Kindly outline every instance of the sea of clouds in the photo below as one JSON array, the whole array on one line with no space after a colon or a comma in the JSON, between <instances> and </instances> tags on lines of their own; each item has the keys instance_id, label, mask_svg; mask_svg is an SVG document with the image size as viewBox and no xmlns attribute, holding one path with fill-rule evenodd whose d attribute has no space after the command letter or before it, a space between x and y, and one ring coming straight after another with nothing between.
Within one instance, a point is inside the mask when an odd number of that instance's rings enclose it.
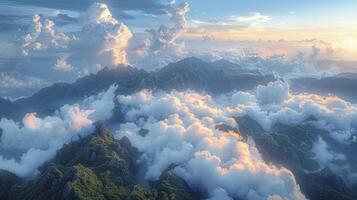
<instances>
[{"instance_id":1,"label":"sea of clouds","mask_svg":"<svg viewBox=\"0 0 357 200\"><path fill-rule=\"evenodd\" d=\"M21 177L33 177L38 173L37 168L55 156L56 152L64 145L87 135L93 130L92 126L95 121L108 119L111 115L114 105L113 99L116 86L112 86L106 91L87 98L82 102L72 105L66 105L62 107L51 116L40 118L36 116L36 113L29 113L25 115L21 123L12 120L4 119L0 119L0 129L2 129L0 140L0 168L14 173Z\"/></svg>"},{"instance_id":2,"label":"sea of clouds","mask_svg":"<svg viewBox=\"0 0 357 200\"><path fill-rule=\"evenodd\" d=\"M23 177L32 177L36 175L38 167L55 156L56 152L62 145L85 136L92 132L92 125L95 121L109 119L115 106L115 102L119 103L125 116L125 122L113 131L114 135L118 140L126 135L141 154L138 163L145 168L145 180L157 180L168 167L174 166L174 172L188 182L191 187L200 191L212 199L230 199L234 198L253 199L277 199L281 198L296 199L304 199L294 176L288 169L268 164L264 162L252 139L244 140L239 133L219 130L215 126L225 124L234 128L239 128L234 118L238 116L248 115L255 120L268 132L275 123L291 125L301 124L312 115L317 120L312 123L318 128L326 130L334 141L344 145L350 145L356 143L357 111L357 106L334 96L325 97L312 94L290 94L289 85L285 80L278 80L263 86L259 86L254 90L246 92L239 91L217 97L197 93L193 91L179 92L154 92L143 90L131 95L115 95L116 86L111 86L109 90L88 98L77 104L64 106L51 116L40 118L34 113L27 114L21 123L5 119L0 119L0 126L2 133L0 144L0 169L4 169ZM329 144L320 137L311 150L322 169L328 167L336 161L346 160L346 156L341 152L335 152L329 148Z\"/></svg>"}]
</instances>

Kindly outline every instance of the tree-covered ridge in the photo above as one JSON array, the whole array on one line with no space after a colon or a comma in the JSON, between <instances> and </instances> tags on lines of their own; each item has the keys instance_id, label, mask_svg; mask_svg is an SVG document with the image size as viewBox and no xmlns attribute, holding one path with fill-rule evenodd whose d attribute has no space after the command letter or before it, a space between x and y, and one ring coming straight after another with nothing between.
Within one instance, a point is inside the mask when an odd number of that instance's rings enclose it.
<instances>
[{"instance_id":1,"label":"tree-covered ridge","mask_svg":"<svg viewBox=\"0 0 357 200\"><path fill-rule=\"evenodd\" d=\"M110 132L100 125L93 134L85 138L82 138L67 145L57 152L56 157L50 162L41 167L38 178L28 181L19 179L13 174L3 171L0 172L0 199L23 200L48 200L71 199L82 200L87 199L106 200L113 199L142 200L151 199L174 200L187 200L198 199L198 196L189 187L185 181L177 176L169 169L163 173L159 181L149 183L150 187L140 185L136 176L138 169L136 162L139 153L131 145L128 139L124 137L120 140L115 140Z\"/></svg>"}]
</instances>

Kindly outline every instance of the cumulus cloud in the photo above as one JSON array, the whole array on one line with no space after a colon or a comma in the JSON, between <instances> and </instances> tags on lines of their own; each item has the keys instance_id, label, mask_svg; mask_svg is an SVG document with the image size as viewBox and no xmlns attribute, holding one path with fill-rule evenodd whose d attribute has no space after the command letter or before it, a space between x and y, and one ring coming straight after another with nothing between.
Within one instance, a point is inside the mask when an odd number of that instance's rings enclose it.
<instances>
[{"instance_id":1,"label":"cumulus cloud","mask_svg":"<svg viewBox=\"0 0 357 200\"><path fill-rule=\"evenodd\" d=\"M238 127L235 121L229 114L230 108L223 107L220 103L216 102L212 97L191 92L153 93L145 90L135 94L127 96L118 96L118 100L123 106L127 122L121 125L114 137L119 138L127 136L133 144L142 154L138 162L147 166L146 179L156 180L160 177L161 173L170 166L175 165L174 171L188 182L190 186L206 194L211 199L231 199L235 198L244 199L265 199L274 195L289 199L305 199L298 186L293 175L289 170L265 164L258 152L252 140L243 141L239 133L221 131L216 128L217 125L224 124L233 127Z\"/></svg>"},{"instance_id":2,"label":"cumulus cloud","mask_svg":"<svg viewBox=\"0 0 357 200\"><path fill-rule=\"evenodd\" d=\"M140 45L137 45L137 47L134 51L133 59L136 65L140 67L144 67L149 70L158 68L163 66L167 64L173 60L178 58L183 53L183 49L185 46L184 42L178 43L177 41L179 37L182 33L186 32L188 28L188 22L185 15L189 12L189 2L184 3L176 6L174 4L170 4L167 9L167 14L170 18L169 24L167 25L162 24L158 29L151 29L146 31L150 34L149 40L144 40L144 44ZM137 56L142 56L141 60L137 60Z\"/></svg>"},{"instance_id":3,"label":"cumulus cloud","mask_svg":"<svg viewBox=\"0 0 357 200\"><path fill-rule=\"evenodd\" d=\"M69 57L65 56L60 56L62 57L58 58L54 66L54 69L60 71L70 71L72 69L72 65L71 64L67 62L67 58Z\"/></svg>"},{"instance_id":4,"label":"cumulus cloud","mask_svg":"<svg viewBox=\"0 0 357 200\"><path fill-rule=\"evenodd\" d=\"M279 104L285 100L288 97L289 93L289 85L286 81L278 80L279 81L267 83L269 84L265 86L259 85L256 90L256 96L259 103L264 104L270 104L272 103Z\"/></svg>"},{"instance_id":5,"label":"cumulus cloud","mask_svg":"<svg viewBox=\"0 0 357 200\"><path fill-rule=\"evenodd\" d=\"M71 38L64 33L60 32L56 32L55 28L55 24L53 21L46 19L42 19L41 16L36 14L32 17L33 23L33 29L32 33L27 34L23 39L22 46L22 54L26 56L35 51L51 49L62 49L66 48Z\"/></svg>"},{"instance_id":6,"label":"cumulus cloud","mask_svg":"<svg viewBox=\"0 0 357 200\"><path fill-rule=\"evenodd\" d=\"M150 51L154 53L154 54L158 54L161 50L172 47L176 48L180 46L175 42L181 33L187 30L188 26L188 23L185 16L186 14L189 10L189 6L188 1L177 7L170 6L167 10L167 14L170 16L171 26L172 27L169 27L165 25L161 25L159 29L155 30L148 30L148 31L151 35L151 42Z\"/></svg>"},{"instance_id":7,"label":"cumulus cloud","mask_svg":"<svg viewBox=\"0 0 357 200\"><path fill-rule=\"evenodd\" d=\"M59 109L53 116L49 116L42 118L37 117L36 113L28 113L23 119L21 124L12 120L4 119L0 119L0 127L2 130L2 134L0 138L0 168L14 173L21 177L35 176L37 172L37 168L45 162L53 157L58 149L59 149L65 144L77 139L82 136L86 136L92 128L92 124L97 120L104 120L109 118L114 107L113 99L116 86L111 86L109 90L88 98L84 100L81 104L66 105Z\"/></svg>"},{"instance_id":8,"label":"cumulus cloud","mask_svg":"<svg viewBox=\"0 0 357 200\"><path fill-rule=\"evenodd\" d=\"M21 47L21 53L26 56L34 55L39 57L43 57L47 59L55 56L58 57L53 68L54 70L67 71L73 71L80 74L83 70L93 72L98 70L97 66L110 67L114 68L129 64L127 57L127 49L132 33L126 25L114 18L107 5L100 3L93 3L79 18L77 24L79 31L70 33L59 32L56 28L55 22L37 14L33 16L33 25L32 32L24 36ZM67 62L68 59L75 60L77 69L73 70L71 64ZM51 51L51 55L47 54Z\"/></svg>"},{"instance_id":9,"label":"cumulus cloud","mask_svg":"<svg viewBox=\"0 0 357 200\"><path fill-rule=\"evenodd\" d=\"M120 64L128 64L126 51L129 41L132 36L132 34L128 27L113 17L107 5L100 3L95 3L83 14L82 19L83 26L78 43L75 44L90 56L94 57L88 57L89 59L93 59L92 62L106 66L116 66Z\"/></svg>"}]
</instances>

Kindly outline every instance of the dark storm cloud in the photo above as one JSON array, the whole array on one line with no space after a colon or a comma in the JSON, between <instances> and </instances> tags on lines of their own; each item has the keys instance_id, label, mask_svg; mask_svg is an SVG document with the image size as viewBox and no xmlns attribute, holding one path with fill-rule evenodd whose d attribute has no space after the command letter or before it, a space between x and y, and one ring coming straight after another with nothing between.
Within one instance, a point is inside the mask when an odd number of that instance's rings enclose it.
<instances>
[{"instance_id":1,"label":"dark storm cloud","mask_svg":"<svg viewBox=\"0 0 357 200\"><path fill-rule=\"evenodd\" d=\"M111 7L126 11L142 11L149 14L164 14L166 5L164 3L168 1L158 0L104 0L100 3L106 3ZM14 0L11 2L16 2L20 4L27 5L58 9L74 10L79 11L83 11L87 9L93 2L96 2L96 0L63 0L59 1L43 0Z\"/></svg>"}]
</instances>

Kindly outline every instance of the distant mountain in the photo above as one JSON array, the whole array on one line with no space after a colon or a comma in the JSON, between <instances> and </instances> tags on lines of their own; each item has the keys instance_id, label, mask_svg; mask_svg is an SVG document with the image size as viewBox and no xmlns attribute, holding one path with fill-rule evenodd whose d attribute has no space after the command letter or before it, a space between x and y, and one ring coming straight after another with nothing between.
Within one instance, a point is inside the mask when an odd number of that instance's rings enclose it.
<instances>
[{"instance_id":1,"label":"distant mountain","mask_svg":"<svg viewBox=\"0 0 357 200\"><path fill-rule=\"evenodd\" d=\"M257 72L246 71L242 70L240 66L232 63L230 65L222 62L224 61L209 63L193 57L191 58L187 58L178 62L170 64L157 72L152 73L144 83L146 85L154 84L154 88L165 90L170 90L174 89L179 90L185 90L189 89L206 92L212 95L222 94L234 90L249 90L261 84L266 84L275 78L272 76L264 76Z\"/></svg>"},{"instance_id":2,"label":"distant mountain","mask_svg":"<svg viewBox=\"0 0 357 200\"><path fill-rule=\"evenodd\" d=\"M95 74L90 75L79 79L73 83L57 83L49 87L44 88L30 97L24 98L11 102L4 100L0 100L0 107L6 107L6 109L0 109L0 116L19 120L27 113L32 112L36 112L40 115L49 115L62 106L66 104L72 104L86 97L97 93L108 88L114 83L118 85L117 93L124 94L130 94L142 89L161 90L169 91L172 90L185 90L189 89L206 92L212 95L222 94L234 90L248 90L252 89L258 85L267 83L275 79L273 76L264 76L257 72L244 70L238 65L224 61L209 63L196 58L188 58L178 62L170 64L158 71L149 73L145 71L130 67L125 67L114 69L104 69Z\"/></svg>"},{"instance_id":3,"label":"distant mountain","mask_svg":"<svg viewBox=\"0 0 357 200\"><path fill-rule=\"evenodd\" d=\"M314 78L304 78L296 79L292 80L291 85L293 92L303 92L316 93L322 95L326 95L331 94L336 95L340 97L355 103L357 102L357 89L356 91L357 83L357 79L348 78L342 77L329 77L320 79Z\"/></svg>"},{"instance_id":4,"label":"distant mountain","mask_svg":"<svg viewBox=\"0 0 357 200\"><path fill-rule=\"evenodd\" d=\"M191 189L185 181L177 176L169 168L164 172L158 181L149 183L151 185L150 189L143 186L137 181L138 167L136 163L139 154L131 145L128 139L115 140L110 132L102 126L98 126L96 131L88 137L64 146L57 154L55 158L43 166L39 178L33 181L21 180L14 175L4 171L0 171L0 199L5 200L28 200L32 199L41 200L70 200L85 200L89 199L108 200L122 199L133 200L164 200L168 199L187 200L201 199L201 197Z\"/></svg>"},{"instance_id":5,"label":"distant mountain","mask_svg":"<svg viewBox=\"0 0 357 200\"><path fill-rule=\"evenodd\" d=\"M0 98L0 118L4 117L9 116L13 113L10 113L14 110L14 106L12 102L6 99Z\"/></svg>"},{"instance_id":6,"label":"distant mountain","mask_svg":"<svg viewBox=\"0 0 357 200\"><path fill-rule=\"evenodd\" d=\"M357 79L357 73L349 72L344 72L346 73L341 73L336 75L336 77L346 78L351 79Z\"/></svg>"}]
</instances>

